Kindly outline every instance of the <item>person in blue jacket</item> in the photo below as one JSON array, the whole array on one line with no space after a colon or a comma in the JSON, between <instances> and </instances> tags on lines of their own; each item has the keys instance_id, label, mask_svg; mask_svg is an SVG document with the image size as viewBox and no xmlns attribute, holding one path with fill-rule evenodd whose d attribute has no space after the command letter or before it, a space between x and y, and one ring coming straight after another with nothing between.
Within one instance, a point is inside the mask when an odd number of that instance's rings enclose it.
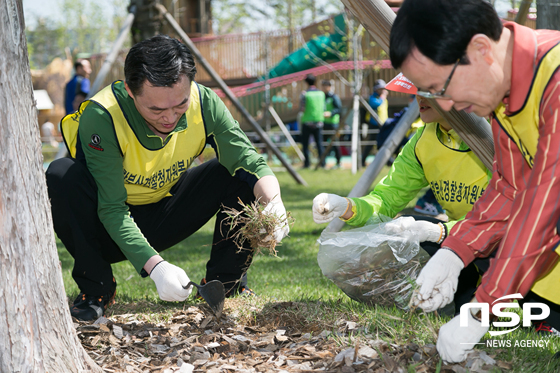
<instances>
[{"instance_id":1,"label":"person in blue jacket","mask_svg":"<svg viewBox=\"0 0 560 373\"><path fill-rule=\"evenodd\" d=\"M81 103L85 100L90 91L90 82L89 77L92 71L92 69L89 61L85 59L79 59L74 63L75 74L70 81L66 84L65 91L65 104L66 114L70 114L76 111Z\"/></svg>"}]
</instances>

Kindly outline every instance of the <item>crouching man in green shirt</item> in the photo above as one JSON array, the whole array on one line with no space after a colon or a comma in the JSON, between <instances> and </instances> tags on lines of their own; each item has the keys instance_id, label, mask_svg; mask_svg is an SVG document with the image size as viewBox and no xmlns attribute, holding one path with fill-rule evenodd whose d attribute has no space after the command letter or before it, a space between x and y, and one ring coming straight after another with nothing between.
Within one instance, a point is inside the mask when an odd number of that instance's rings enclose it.
<instances>
[{"instance_id":1,"label":"crouching man in green shirt","mask_svg":"<svg viewBox=\"0 0 560 373\"><path fill-rule=\"evenodd\" d=\"M217 213L210 259L207 264L205 281L218 280L224 284L227 296L242 293L253 293L247 286L246 272L251 262L251 247L239 251L231 238L235 231L225 224L223 206L241 210L238 199L247 204L257 200L265 206L265 210L281 218L272 238L280 242L289 232L278 181L262 157L257 153L224 104L213 91L194 82L196 67L189 49L177 40L164 36L155 36L132 47L126 58L124 70L126 81L115 82L81 105L77 112L63 118L61 125L64 139L72 157L54 161L47 171L47 182L56 233L75 260L72 274L81 292L71 308L71 315L82 320L93 320L101 316L113 301L116 289L111 264L128 259L142 277L150 276L155 283L160 299L168 301L184 301L190 294L193 286L183 289L190 281L184 270L164 260L159 253L192 235ZM217 158L190 169L192 162L204 149L207 143L214 148Z\"/></svg>"}]
</instances>

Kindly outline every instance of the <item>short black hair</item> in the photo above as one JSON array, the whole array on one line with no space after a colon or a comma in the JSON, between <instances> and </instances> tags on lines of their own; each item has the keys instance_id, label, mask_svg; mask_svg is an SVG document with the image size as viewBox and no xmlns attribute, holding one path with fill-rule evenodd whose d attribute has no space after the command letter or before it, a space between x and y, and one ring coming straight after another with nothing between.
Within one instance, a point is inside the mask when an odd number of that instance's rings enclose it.
<instances>
[{"instance_id":1,"label":"short black hair","mask_svg":"<svg viewBox=\"0 0 560 373\"><path fill-rule=\"evenodd\" d=\"M143 85L146 80L152 85L156 87L169 87L175 85L184 75L191 81L193 81L197 71L193 57L188 47L178 40L165 35L158 35L149 39L143 40L132 47L126 57L124 69L126 83L134 95L141 95Z\"/></svg>"},{"instance_id":2,"label":"short black hair","mask_svg":"<svg viewBox=\"0 0 560 373\"><path fill-rule=\"evenodd\" d=\"M79 59L75 61L74 65L74 69L76 70L80 67L83 67L83 63L84 59Z\"/></svg>"},{"instance_id":3,"label":"short black hair","mask_svg":"<svg viewBox=\"0 0 560 373\"><path fill-rule=\"evenodd\" d=\"M332 86L331 80L322 80L321 84L325 86Z\"/></svg>"},{"instance_id":4,"label":"short black hair","mask_svg":"<svg viewBox=\"0 0 560 373\"><path fill-rule=\"evenodd\" d=\"M437 64L442 65L450 65L461 59L461 64L467 64L468 61L465 57L466 48L474 35L483 34L495 41L499 41L503 27L502 22L491 4L483 0L405 0L398 12L390 33L390 59L394 68L399 69L415 47L425 56Z\"/></svg>"},{"instance_id":5,"label":"short black hair","mask_svg":"<svg viewBox=\"0 0 560 373\"><path fill-rule=\"evenodd\" d=\"M308 74L305 79L305 81L309 86L315 85L316 79L316 77L312 74Z\"/></svg>"}]
</instances>

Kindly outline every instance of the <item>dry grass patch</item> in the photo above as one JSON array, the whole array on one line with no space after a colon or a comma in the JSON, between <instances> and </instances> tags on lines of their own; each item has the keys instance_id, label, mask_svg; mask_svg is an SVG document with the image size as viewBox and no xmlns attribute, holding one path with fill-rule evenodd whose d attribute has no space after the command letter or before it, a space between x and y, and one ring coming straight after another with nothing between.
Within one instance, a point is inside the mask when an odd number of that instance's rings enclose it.
<instances>
[{"instance_id":1,"label":"dry grass patch","mask_svg":"<svg viewBox=\"0 0 560 373\"><path fill-rule=\"evenodd\" d=\"M274 329L281 327L286 327L295 332L306 333L320 333L325 330L331 330L335 320L334 316L332 319L325 317L327 314L334 315L334 313L328 312L327 306L321 302L316 302L310 303L289 301L287 302L267 303L255 316L252 320L246 320L245 322L251 325L256 325L267 328Z\"/></svg>"},{"instance_id":2,"label":"dry grass patch","mask_svg":"<svg viewBox=\"0 0 560 373\"><path fill-rule=\"evenodd\" d=\"M492 359L479 350L462 365L442 366L434 345L390 338L382 330L383 320L406 324L414 321L375 311L381 325L372 329L365 326L359 310L345 309L337 304L314 301L274 302L261 298L238 297L226 300L222 318L217 321L206 304L184 303L182 307L161 305L143 302L112 307L107 318L101 318L95 322L75 322L79 339L92 358L107 372L173 373L187 371L187 367L194 368L196 372L222 373L237 371L255 372L300 372L305 371L357 373L362 372L463 372L468 363L473 372L499 371L512 367L498 360L493 364L487 364Z\"/></svg>"},{"instance_id":3,"label":"dry grass patch","mask_svg":"<svg viewBox=\"0 0 560 373\"><path fill-rule=\"evenodd\" d=\"M239 250L245 250L244 243L248 242L253 251L253 255L257 255L266 252L270 255L277 256L276 246L281 245L272 237L276 227L283 223L284 219L273 214L264 213L264 207L257 200L250 204L246 204L239 200L241 206L241 210L223 206L223 210L228 216L225 220L231 231L239 228L231 236ZM294 223L294 219L288 211L286 220L291 227Z\"/></svg>"}]
</instances>

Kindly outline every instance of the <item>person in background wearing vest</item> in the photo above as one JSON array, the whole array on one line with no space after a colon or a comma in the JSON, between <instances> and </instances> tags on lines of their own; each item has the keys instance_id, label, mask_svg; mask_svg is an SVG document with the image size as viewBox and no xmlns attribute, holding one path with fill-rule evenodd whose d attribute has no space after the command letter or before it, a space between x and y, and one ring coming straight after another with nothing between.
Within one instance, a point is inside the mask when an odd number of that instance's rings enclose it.
<instances>
[{"instance_id":1,"label":"person in background wearing vest","mask_svg":"<svg viewBox=\"0 0 560 373\"><path fill-rule=\"evenodd\" d=\"M323 151L322 139L323 141L322 130L324 123L325 93L315 87L316 77L309 73L304 80L308 85L308 89L302 93L300 100L301 126L301 135L302 151L305 157L304 168L308 168L310 166L309 143L310 136L313 136L316 144L319 159L321 158ZM325 166L323 163L321 167Z\"/></svg>"},{"instance_id":2,"label":"person in background wearing vest","mask_svg":"<svg viewBox=\"0 0 560 373\"><path fill-rule=\"evenodd\" d=\"M89 77L92 71L91 66L89 61L85 59L79 59L74 63L75 74L70 81L66 84L65 91L65 104L66 114L70 114L76 111L81 103L83 102L89 93L90 89L90 82Z\"/></svg>"},{"instance_id":3,"label":"person in background wearing vest","mask_svg":"<svg viewBox=\"0 0 560 373\"><path fill-rule=\"evenodd\" d=\"M81 292L71 307L71 315L81 320L93 320L103 315L107 307L112 304L116 289L111 264L128 260L142 277L150 277L154 282L160 298L165 301L183 301L191 294L192 286L186 287L190 280L185 271L165 260L160 253L190 236L216 215L216 221L210 256L203 281L220 280L224 285L227 297L237 294L254 294L247 286L246 272L252 260L252 248L247 244L240 251L231 238L239 228L230 229L224 207L243 209L238 201L249 204L259 200L267 214L275 214L279 219L275 231L266 238L280 242L289 232L278 181L264 159L255 150L220 98L210 89L194 82L196 68L192 53L180 41L161 34L133 45L126 58L124 69L125 80L112 83L80 106L77 112L63 118L61 125L63 136L72 157L52 162L46 173L55 231L75 260L72 274ZM208 144L215 149L217 157L193 168L188 168Z\"/></svg>"},{"instance_id":4,"label":"person in background wearing vest","mask_svg":"<svg viewBox=\"0 0 560 373\"><path fill-rule=\"evenodd\" d=\"M385 89L386 83L383 79L377 79L374 84L373 91L369 98L368 102L372 109L375 110L380 120L380 122L373 118L370 113L366 113L365 119L367 122L369 129L379 129L385 122L388 118L388 102L387 98L389 90ZM368 145L364 147L362 155L362 167L366 167L366 159L373 148L373 145ZM367 139L370 141L374 141L378 135L370 133Z\"/></svg>"},{"instance_id":5,"label":"person in background wearing vest","mask_svg":"<svg viewBox=\"0 0 560 373\"><path fill-rule=\"evenodd\" d=\"M321 84L322 90L325 94L325 98L324 127L325 130L337 130L339 125L342 106L339 96L334 93L334 89L330 80L323 80ZM337 145L333 145L332 149L334 152L336 160L336 165L332 168L340 168L341 156L340 147Z\"/></svg>"},{"instance_id":6,"label":"person in background wearing vest","mask_svg":"<svg viewBox=\"0 0 560 373\"><path fill-rule=\"evenodd\" d=\"M451 228L471 210L475 201L485 189L491 176L490 172L437 111L429 105L428 100L417 96L422 121L427 125L419 128L412 138L403 146L402 150L396 158L387 176L380 181L369 195L358 198L346 198L335 194L321 193L314 198L312 210L314 221L318 223L327 223L338 217L351 226L362 226L374 215L383 215L393 218L413 200L421 190L429 186L442 206L446 209L450 221L446 222L432 217L418 216L401 217L386 225L387 230L398 234L404 230L413 231L424 249L432 256L441 248L441 244ZM488 268L488 259L481 259L463 269L459 278L459 286L454 298L456 312L473 298L479 278L479 274ZM399 76L386 86L391 89L398 86L392 84Z\"/></svg>"},{"instance_id":7,"label":"person in background wearing vest","mask_svg":"<svg viewBox=\"0 0 560 373\"><path fill-rule=\"evenodd\" d=\"M560 193L560 124L560 101L557 94L560 81L560 32L551 30L534 30L512 22L502 23L491 4L483 0L405 0L397 14L390 35L390 59L393 67L402 71L418 88L418 95L436 99L442 109L448 111L452 109L491 118L494 149L493 176L483 194L465 220L455 225L439 250L424 267L417 280L420 289L413 301L421 308L431 308L437 303L444 305L452 296L462 269L474 260L496 254L472 301L464 310L469 326L461 326L460 318L456 317L440 328L437 345L440 356L447 362L461 362L489 329L489 325L480 321L487 316L480 303L492 304L503 297L518 294L526 301L548 304L552 313L545 323L535 319L535 328L549 335L559 335L560 317L551 317L560 305L558 253L560 209L557 204ZM496 316L490 314L491 323Z\"/></svg>"}]
</instances>

